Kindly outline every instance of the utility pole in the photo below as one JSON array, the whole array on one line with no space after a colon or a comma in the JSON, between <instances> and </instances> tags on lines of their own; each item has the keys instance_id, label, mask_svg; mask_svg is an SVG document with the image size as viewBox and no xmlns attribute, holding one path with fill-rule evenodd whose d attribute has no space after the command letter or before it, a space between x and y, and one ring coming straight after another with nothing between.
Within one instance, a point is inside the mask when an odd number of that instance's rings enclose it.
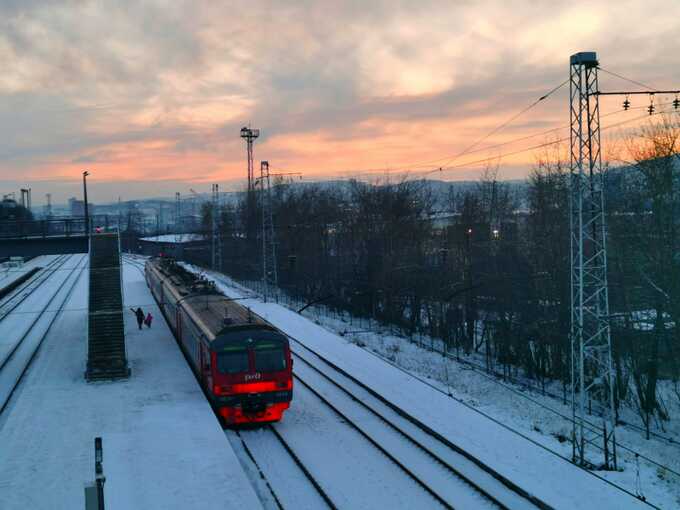
<instances>
[{"instance_id":1,"label":"utility pole","mask_svg":"<svg viewBox=\"0 0 680 510\"><path fill-rule=\"evenodd\" d=\"M220 209L219 184L213 184L212 187L212 269L218 271L222 271L222 256L221 235L219 223L220 215Z\"/></svg>"},{"instance_id":2,"label":"utility pole","mask_svg":"<svg viewBox=\"0 0 680 510\"><path fill-rule=\"evenodd\" d=\"M87 171L83 171L83 184L84 206L84 211L85 231L88 236L90 232L89 221L89 212L88 205L87 190L86 177L91 174Z\"/></svg>"},{"instance_id":3,"label":"utility pole","mask_svg":"<svg viewBox=\"0 0 680 510\"><path fill-rule=\"evenodd\" d=\"M276 262L276 254L271 193L269 166L268 161L261 161L260 178L262 202L262 260L263 274L264 300L266 303L270 290L270 286L278 287L278 280Z\"/></svg>"}]
</instances>

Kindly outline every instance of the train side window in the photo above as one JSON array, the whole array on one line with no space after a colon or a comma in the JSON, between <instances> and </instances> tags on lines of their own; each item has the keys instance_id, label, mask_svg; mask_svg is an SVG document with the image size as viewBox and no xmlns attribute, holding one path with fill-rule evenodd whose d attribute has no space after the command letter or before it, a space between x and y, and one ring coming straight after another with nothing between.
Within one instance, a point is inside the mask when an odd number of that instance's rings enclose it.
<instances>
[{"instance_id":1,"label":"train side window","mask_svg":"<svg viewBox=\"0 0 680 510\"><path fill-rule=\"evenodd\" d=\"M258 346L254 349L255 359L255 367L256 371L265 372L286 370L286 358L283 349L279 348L263 348Z\"/></svg>"},{"instance_id":2,"label":"train side window","mask_svg":"<svg viewBox=\"0 0 680 510\"><path fill-rule=\"evenodd\" d=\"M240 348L231 350L224 351L217 354L217 368L220 373L225 374L233 374L247 372L249 368L248 352L245 348L241 349Z\"/></svg>"}]
</instances>

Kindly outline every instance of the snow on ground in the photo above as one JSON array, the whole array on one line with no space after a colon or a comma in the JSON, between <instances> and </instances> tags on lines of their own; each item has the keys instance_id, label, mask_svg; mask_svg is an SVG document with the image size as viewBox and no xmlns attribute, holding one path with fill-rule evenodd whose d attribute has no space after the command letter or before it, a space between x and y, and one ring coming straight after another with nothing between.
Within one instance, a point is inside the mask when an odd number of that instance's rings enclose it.
<instances>
[{"instance_id":1,"label":"snow on ground","mask_svg":"<svg viewBox=\"0 0 680 510\"><path fill-rule=\"evenodd\" d=\"M4 288L30 270L35 267L44 267L51 261L55 259L58 255L44 255L36 257L17 267L10 263L4 263L0 264L0 289Z\"/></svg>"},{"instance_id":2,"label":"snow on ground","mask_svg":"<svg viewBox=\"0 0 680 510\"><path fill-rule=\"evenodd\" d=\"M82 255L72 255L67 257L60 266L55 266L55 271L21 302L0 322L0 367L7 358L19 340L31 327L33 322L41 315L41 311L47 306L53 296L57 293L67 280L71 271L81 259ZM7 300L2 302L7 304Z\"/></svg>"},{"instance_id":3,"label":"snow on ground","mask_svg":"<svg viewBox=\"0 0 680 510\"><path fill-rule=\"evenodd\" d=\"M255 297L240 302L335 363L401 407L527 490L557 508L646 508L642 502L624 493L551 452L505 428L503 423L520 430L535 422L539 412L523 402L505 402L517 408L507 410L501 405L493 406L499 423L494 422L477 411L474 406L485 407L479 402L494 400L499 390L489 383L481 390L491 392L486 395L478 394L472 398L452 382L451 391L464 400L472 400L472 406L451 398L422 383L379 358L371 355L350 340L333 333L310 320L281 305L263 302ZM239 286L226 277L208 272L209 278L215 278L224 293L232 297L252 296L252 292ZM667 491L656 491L654 503L665 508L673 508L677 506ZM552 447L555 441L530 428L522 431L528 438L541 443L550 442ZM610 480L624 485L634 473L607 473ZM429 366L430 373L438 367L442 378L444 370L440 361ZM427 360L428 351L412 352L415 358ZM466 372L458 367L458 371L449 373L449 381L455 381L459 374ZM466 375L462 386L473 381ZM192 268L198 272L206 272L200 268ZM392 353L401 357L401 352Z\"/></svg>"},{"instance_id":4,"label":"snow on ground","mask_svg":"<svg viewBox=\"0 0 680 510\"><path fill-rule=\"evenodd\" d=\"M81 278L65 312L58 319L7 409L0 417L0 510L78 509L84 506L83 486L94 479L93 439L97 436L103 437L103 462L106 479L106 506L110 509L188 509L261 508L260 502L245 475L230 445L154 302L139 269L126 263L124 270L126 306L140 306L157 317L152 328L139 331L131 313L126 315L127 348L132 374L128 381L88 384L83 378L87 353L87 271Z\"/></svg>"}]
</instances>

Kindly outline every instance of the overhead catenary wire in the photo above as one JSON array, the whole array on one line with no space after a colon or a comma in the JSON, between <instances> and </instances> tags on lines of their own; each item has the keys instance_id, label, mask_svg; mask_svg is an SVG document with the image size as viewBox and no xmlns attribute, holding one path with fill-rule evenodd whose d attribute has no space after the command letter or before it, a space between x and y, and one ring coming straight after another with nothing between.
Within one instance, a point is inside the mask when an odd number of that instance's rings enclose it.
<instances>
[{"instance_id":1,"label":"overhead catenary wire","mask_svg":"<svg viewBox=\"0 0 680 510\"><path fill-rule=\"evenodd\" d=\"M405 171L405 174L420 178L439 172L443 172L496 161L505 157L516 155L564 142L570 140L566 137L560 138L507 153L503 153L455 165L440 166L428 165L407 165L390 168L388 173L393 174L401 170ZM523 141L568 129L568 124L529 135L519 137L500 143L469 150L466 154L472 154L510 145ZM384 169L375 168L354 171L352 176L347 178L337 177L333 180L356 180L358 175L377 175L386 171ZM600 115L604 118L623 113L627 111L647 109L647 105L620 109ZM603 127L603 131L650 117L649 113L645 115L626 120L615 124ZM653 115L672 113L676 110L655 111ZM426 167L426 170L414 171L408 171L421 166ZM659 103L658 107L672 105L673 101L665 103ZM277 165L271 165L278 170L287 170ZM439 158L442 160L447 158Z\"/></svg>"},{"instance_id":2,"label":"overhead catenary wire","mask_svg":"<svg viewBox=\"0 0 680 510\"><path fill-rule=\"evenodd\" d=\"M518 112L485 135L480 138L451 159L446 161L448 163L455 161L464 155L468 153L478 145L490 137L499 132L524 114L552 95L554 93L566 85L571 80L567 79L537 99L529 105Z\"/></svg>"},{"instance_id":3,"label":"overhead catenary wire","mask_svg":"<svg viewBox=\"0 0 680 510\"><path fill-rule=\"evenodd\" d=\"M438 172L448 171L494 161L505 157L512 156L564 142L568 141L570 138L563 137L561 138L514 151L480 159L474 161L462 163L445 167L436 168L432 170L422 173L421 177ZM650 117L649 113L641 116L626 120L607 126L601 128L601 131L612 129L627 124ZM672 113L674 110L655 111L653 115L658 115L666 113Z\"/></svg>"},{"instance_id":4,"label":"overhead catenary wire","mask_svg":"<svg viewBox=\"0 0 680 510\"><path fill-rule=\"evenodd\" d=\"M649 85L643 83L626 77L612 71L610 71L599 66L598 69L603 72L610 75L633 84L649 89L649 90L654 92L655 88Z\"/></svg>"},{"instance_id":5,"label":"overhead catenary wire","mask_svg":"<svg viewBox=\"0 0 680 510\"><path fill-rule=\"evenodd\" d=\"M490 137L499 132L527 112L549 97L568 83L569 83L569 78L547 92L478 139L462 151L455 154L427 160L406 164L391 168L389 172L394 172L400 170L407 170L415 167L430 166L434 163L442 161L449 163L458 159L464 155L482 150L486 150L486 148L475 150L475 147ZM367 169L361 171L363 172L379 172L382 170L377 168L375 169ZM553 128L545 133L548 133L561 128ZM277 166L276 169L282 169Z\"/></svg>"}]
</instances>

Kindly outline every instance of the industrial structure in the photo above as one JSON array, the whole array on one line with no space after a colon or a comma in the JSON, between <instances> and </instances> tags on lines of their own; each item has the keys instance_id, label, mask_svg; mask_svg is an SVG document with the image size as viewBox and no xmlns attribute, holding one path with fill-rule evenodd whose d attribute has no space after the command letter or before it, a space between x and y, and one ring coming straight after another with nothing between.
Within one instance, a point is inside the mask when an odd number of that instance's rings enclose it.
<instances>
[{"instance_id":1,"label":"industrial structure","mask_svg":"<svg viewBox=\"0 0 680 510\"><path fill-rule=\"evenodd\" d=\"M212 233L211 237L212 241L212 249L211 266L213 270L222 270L222 247L220 223L220 213L221 205L220 203L219 184L212 184Z\"/></svg>"},{"instance_id":2,"label":"industrial structure","mask_svg":"<svg viewBox=\"0 0 680 510\"><path fill-rule=\"evenodd\" d=\"M260 176L261 193L262 229L262 250L263 256L262 261L264 296L266 302L273 287L274 290L278 285L278 279L276 261L276 253L275 236L273 218L269 165L268 161L261 161Z\"/></svg>"},{"instance_id":3,"label":"industrial structure","mask_svg":"<svg viewBox=\"0 0 680 510\"><path fill-rule=\"evenodd\" d=\"M651 115L656 111L653 102L655 94L677 94L673 105L677 109L680 104L677 99L678 90L619 91L603 92L599 90L598 72L599 63L595 52L579 52L570 57L570 169L571 323L571 377L573 432L572 460L582 466L593 467L593 460L586 455L588 447L601 448L604 454L602 468L617 469L616 444L616 418L614 396L614 375L612 363L612 350L607 273L607 236L604 194L604 183L601 154L599 97L605 95L624 95L623 109L627 110L630 106L629 95L646 94L651 99L647 111ZM595 400L603 409L601 427L594 427L589 423L590 405Z\"/></svg>"}]
</instances>

